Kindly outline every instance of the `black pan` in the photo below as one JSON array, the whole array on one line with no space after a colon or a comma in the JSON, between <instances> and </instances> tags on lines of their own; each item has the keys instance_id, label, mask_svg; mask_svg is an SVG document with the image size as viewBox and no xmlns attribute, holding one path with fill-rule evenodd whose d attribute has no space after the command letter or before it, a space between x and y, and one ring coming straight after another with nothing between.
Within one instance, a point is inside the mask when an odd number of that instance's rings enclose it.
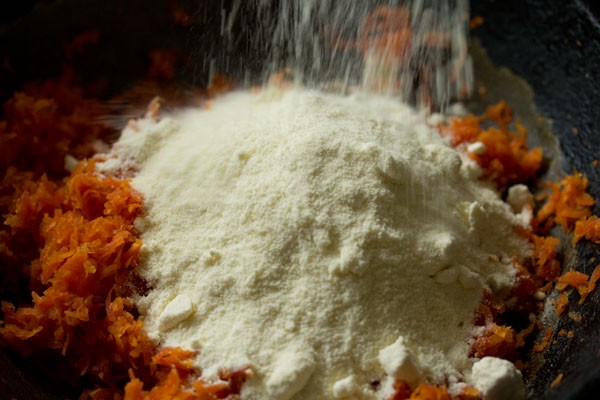
<instances>
[{"instance_id":1,"label":"black pan","mask_svg":"<svg viewBox=\"0 0 600 400\"><path fill-rule=\"evenodd\" d=\"M180 49L190 56L177 77L196 86L205 85L210 67L234 75L244 70L257 71L263 54L253 46L251 31L230 46L225 57L220 46L221 3L217 8L213 1L189 1L190 9L204 22L187 27L175 27L164 17L169 15L168 1L149 2L140 0L72 1L43 1L34 8L34 1L19 1L10 9L3 3L0 8L0 49L0 56L10 55L12 71L0 70L0 100L4 100L23 83L32 79L55 76L60 70L64 39L90 28L99 28L103 40L76 62L86 78L110 77L112 94L122 90L146 68L148 51L160 47ZM600 200L600 171L591 164L600 156L600 107L595 101L600 98L600 37L599 8L594 1L520 0L471 0L472 14L482 16L486 22L474 32L496 64L505 66L526 80L535 93L534 102L540 114L549 119L563 151L562 169L570 174L573 170L582 171L590 180L590 193ZM568 318L561 318L555 330L566 329L575 331L575 339L552 337L559 342L533 361L528 386L531 399L596 399L600 390L600 290L596 290L582 306L572 304L573 310L583 313L583 321L575 322ZM66 385L48 380L31 361L22 359L9 351L0 349L0 399L54 399L77 396ZM600 261L599 247L584 242L576 247L575 255L566 261L568 266L589 274ZM560 372L564 376L560 384L550 389L550 384ZM242 22L236 29L249 30L249 25ZM594 214L600 214L600 207L595 207ZM226 9L231 1L222 1Z\"/></svg>"}]
</instances>

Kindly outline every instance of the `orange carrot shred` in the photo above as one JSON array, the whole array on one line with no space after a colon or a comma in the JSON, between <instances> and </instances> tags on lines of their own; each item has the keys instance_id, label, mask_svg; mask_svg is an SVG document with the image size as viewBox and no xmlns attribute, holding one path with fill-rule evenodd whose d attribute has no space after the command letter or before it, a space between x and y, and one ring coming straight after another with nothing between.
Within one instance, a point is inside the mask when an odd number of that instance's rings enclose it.
<instances>
[{"instance_id":1,"label":"orange carrot shred","mask_svg":"<svg viewBox=\"0 0 600 400\"><path fill-rule=\"evenodd\" d=\"M561 382L563 378L563 373L559 373L555 379L551 382L550 386L551 388L555 388Z\"/></svg>"},{"instance_id":2,"label":"orange carrot shred","mask_svg":"<svg viewBox=\"0 0 600 400\"><path fill-rule=\"evenodd\" d=\"M483 169L486 177L494 181L501 190L513 184L520 183L527 183L535 177L541 166L542 158L542 148L529 149L526 140L526 131L518 122L514 122L515 130L511 131L509 127L513 120L513 112L504 101L488 108L485 114L479 117L471 115L459 118L453 118L448 125L441 127L441 134L451 138L452 146L477 142L483 143L486 151L480 155L468 153ZM498 127L482 128L482 123L488 120L493 121Z\"/></svg>"},{"instance_id":3,"label":"orange carrot shred","mask_svg":"<svg viewBox=\"0 0 600 400\"><path fill-rule=\"evenodd\" d=\"M551 281L555 279L560 275L561 269L560 264L556 258L558 247L560 243L559 239L550 236L544 237L536 235L533 235L534 247L534 253L533 257L536 262L535 272L537 276L547 281Z\"/></svg>"},{"instance_id":4,"label":"orange carrot shred","mask_svg":"<svg viewBox=\"0 0 600 400\"><path fill-rule=\"evenodd\" d=\"M569 286L573 287L579 290L581 288L587 288L588 280L589 276L583 273L571 269L567 272L558 278L556 285L557 290L561 291L565 290Z\"/></svg>"},{"instance_id":5,"label":"orange carrot shred","mask_svg":"<svg viewBox=\"0 0 600 400\"><path fill-rule=\"evenodd\" d=\"M592 215L576 221L574 231L573 244L577 244L580 240L584 239L600 244L600 219L596 216Z\"/></svg>"},{"instance_id":6,"label":"orange carrot shred","mask_svg":"<svg viewBox=\"0 0 600 400\"><path fill-rule=\"evenodd\" d=\"M559 224L566 232L572 232L576 222L592 215L591 211L591 207L595 204L595 200L586 192L588 181L586 177L579 173L564 177L559 183L548 183L551 192L545 195L546 201L537 214L536 222L538 226L547 229L553 224Z\"/></svg>"}]
</instances>

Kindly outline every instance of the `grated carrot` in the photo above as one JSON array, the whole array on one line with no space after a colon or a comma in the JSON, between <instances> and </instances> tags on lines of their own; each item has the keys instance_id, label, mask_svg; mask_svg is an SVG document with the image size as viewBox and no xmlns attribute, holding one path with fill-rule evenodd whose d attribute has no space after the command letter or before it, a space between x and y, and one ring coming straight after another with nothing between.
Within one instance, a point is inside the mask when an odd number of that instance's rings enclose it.
<instances>
[{"instance_id":1,"label":"grated carrot","mask_svg":"<svg viewBox=\"0 0 600 400\"><path fill-rule=\"evenodd\" d=\"M157 400L170 399L203 400L230 399L239 398L241 386L248 378L252 376L252 371L246 366L234 371L221 372L220 375L221 380L214 382L205 381L201 379L197 379L190 385L188 371L172 367L166 373L158 374L158 382L148 391L143 390L144 383L134 375L132 370L129 371L130 377L130 381L125 387L125 391L124 400Z\"/></svg>"},{"instance_id":2,"label":"grated carrot","mask_svg":"<svg viewBox=\"0 0 600 400\"><path fill-rule=\"evenodd\" d=\"M177 369L186 372L192 372L194 369L193 364L193 360L196 355L196 353L192 351L183 349L176 347L178 348L164 348L157 354L152 357L152 366L164 366Z\"/></svg>"},{"instance_id":3,"label":"grated carrot","mask_svg":"<svg viewBox=\"0 0 600 400\"><path fill-rule=\"evenodd\" d=\"M473 356L480 358L487 356L492 356L501 358L505 358L513 352L517 347L517 335L513 328L509 326L502 326L495 323L490 323L485 327L484 331L475 337L475 342L472 344L471 349Z\"/></svg>"},{"instance_id":4,"label":"grated carrot","mask_svg":"<svg viewBox=\"0 0 600 400\"><path fill-rule=\"evenodd\" d=\"M551 382L550 386L551 388L555 388L562 380L564 375L562 374L564 373L559 373L555 379Z\"/></svg>"},{"instance_id":5,"label":"grated carrot","mask_svg":"<svg viewBox=\"0 0 600 400\"><path fill-rule=\"evenodd\" d=\"M141 197L126 182L95 174L93 162L79 165L70 177L61 184L54 184L43 178L21 194L6 220L14 235L24 231L33 234L40 245L39 257L30 264L30 278L36 290L31 293L32 304L18 307L8 302L2 302L4 319L0 334L4 341L25 354L44 349L53 349L65 355L76 367L109 384L130 367L139 367L149 361L153 346L142 330L142 323L133 317L131 301L124 297L128 276L138 263L141 244L133 227L133 222L141 209Z\"/></svg>"},{"instance_id":6,"label":"grated carrot","mask_svg":"<svg viewBox=\"0 0 600 400\"><path fill-rule=\"evenodd\" d=\"M594 270L590 276L583 273L571 270L558 278L556 285L557 290L562 291L570 286L576 289L580 295L580 299L579 303L582 304L590 293L594 291L598 280L600 279L600 264Z\"/></svg>"},{"instance_id":7,"label":"grated carrot","mask_svg":"<svg viewBox=\"0 0 600 400\"><path fill-rule=\"evenodd\" d=\"M586 192L588 181L586 177L579 173L575 173L564 178L558 183L549 182L550 193L540 197L540 200L546 200L545 204L539 210L536 217L536 225L543 231L545 231L555 224L559 225L567 232L572 232L576 222L592 215L591 211L591 207L595 204L595 200Z\"/></svg>"},{"instance_id":8,"label":"grated carrot","mask_svg":"<svg viewBox=\"0 0 600 400\"><path fill-rule=\"evenodd\" d=\"M515 129L511 131L510 126L513 122L513 115L512 111L505 102L501 102L488 108L485 114L478 117L471 115L465 117L453 118L448 125L441 127L441 134L450 137L454 146L477 142L483 143L486 151L482 154L469 153L469 156L477 162L485 172L485 177L494 181L500 190L517 183L527 183L535 178L541 166L542 160L542 148L529 149L526 140L526 130L518 121L514 122ZM487 122L494 122L497 126L484 129L482 125Z\"/></svg>"},{"instance_id":9,"label":"grated carrot","mask_svg":"<svg viewBox=\"0 0 600 400\"><path fill-rule=\"evenodd\" d=\"M579 303L582 304L590 293L594 291L596 287L597 282L600 278L600 265L599 265L597 266L596 266L589 279L587 287L580 290L579 291L581 298Z\"/></svg>"},{"instance_id":10,"label":"grated carrot","mask_svg":"<svg viewBox=\"0 0 600 400\"><path fill-rule=\"evenodd\" d=\"M552 281L560 275L561 269L560 262L556 259L558 247L560 243L560 240L551 236L542 237L544 236L533 235L534 249L533 259L535 260L535 274L546 281Z\"/></svg>"},{"instance_id":11,"label":"grated carrot","mask_svg":"<svg viewBox=\"0 0 600 400\"><path fill-rule=\"evenodd\" d=\"M592 215L579 220L575 224L573 240L573 244L577 244L580 240L585 239L591 241L595 243L600 244L600 219L596 216Z\"/></svg>"},{"instance_id":12,"label":"grated carrot","mask_svg":"<svg viewBox=\"0 0 600 400\"><path fill-rule=\"evenodd\" d=\"M571 269L567 272L558 278L556 285L557 290L561 291L565 290L569 286L576 288L577 290L587 288L587 283L589 276L583 273Z\"/></svg>"},{"instance_id":13,"label":"grated carrot","mask_svg":"<svg viewBox=\"0 0 600 400\"><path fill-rule=\"evenodd\" d=\"M4 104L4 121L0 121L0 176L11 167L23 171L31 171L37 176L45 174L51 177L61 177L65 175L64 161L65 157L68 153L78 159L91 156L95 153L94 141L111 133L111 129L101 123L101 118L106 112L106 108L99 101L86 98L82 90L74 87L71 83L73 79L67 70L59 79L31 83L15 94Z\"/></svg>"}]
</instances>

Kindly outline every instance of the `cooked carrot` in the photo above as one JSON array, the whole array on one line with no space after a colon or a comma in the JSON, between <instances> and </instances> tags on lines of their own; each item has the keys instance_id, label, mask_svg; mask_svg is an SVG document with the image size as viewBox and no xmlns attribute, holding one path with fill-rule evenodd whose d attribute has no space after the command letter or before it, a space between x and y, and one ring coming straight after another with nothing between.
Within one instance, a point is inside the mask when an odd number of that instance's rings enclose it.
<instances>
[{"instance_id":1,"label":"cooked carrot","mask_svg":"<svg viewBox=\"0 0 600 400\"><path fill-rule=\"evenodd\" d=\"M555 388L561 382L563 378L563 373L559 373L555 379L551 382L550 386L551 388Z\"/></svg>"},{"instance_id":2,"label":"cooked carrot","mask_svg":"<svg viewBox=\"0 0 600 400\"><path fill-rule=\"evenodd\" d=\"M509 129L513 122L513 112L503 101L488 108L485 114L479 117L471 115L465 117L453 118L447 126L441 127L441 133L451 138L453 146L477 142L483 143L486 151L480 154L468 153L485 171L485 177L494 181L500 190L517 183L529 183L537 174L542 164L542 148L529 149L526 140L526 131L518 121L514 122L514 130ZM483 124L489 120L495 123L496 127L483 128Z\"/></svg>"},{"instance_id":3,"label":"cooked carrot","mask_svg":"<svg viewBox=\"0 0 600 400\"><path fill-rule=\"evenodd\" d=\"M480 358L487 356L491 356L505 358L517 348L517 335L512 327L508 326L501 326L494 323L491 323L486 326L484 331L475 338L475 342L470 346L474 356Z\"/></svg>"},{"instance_id":4,"label":"cooked carrot","mask_svg":"<svg viewBox=\"0 0 600 400\"><path fill-rule=\"evenodd\" d=\"M581 304L583 303L589 294L595 290L597 282L600 278L600 265L596 266L589 279L588 284L586 288L582 288L579 292L581 296L580 303Z\"/></svg>"},{"instance_id":5,"label":"cooked carrot","mask_svg":"<svg viewBox=\"0 0 600 400\"><path fill-rule=\"evenodd\" d=\"M147 391L143 389L144 384L140 379L136 378L132 371L130 371L130 381L125 387L125 393L124 400L157 400L170 399L193 400L209 400L239 398L240 388L244 381L251 376L251 371L246 367L235 371L226 376L221 375L222 380L214 382L210 382L199 379L195 380L192 384L189 383L185 372L173 367L166 374L158 375L158 382Z\"/></svg>"},{"instance_id":6,"label":"cooked carrot","mask_svg":"<svg viewBox=\"0 0 600 400\"><path fill-rule=\"evenodd\" d=\"M546 281L551 281L555 279L560 275L561 269L560 262L556 259L559 243L560 245L560 240L550 236L544 237L536 235L533 235L534 247L534 253L533 258L535 261L535 272L538 277L542 278Z\"/></svg>"},{"instance_id":7,"label":"cooked carrot","mask_svg":"<svg viewBox=\"0 0 600 400\"><path fill-rule=\"evenodd\" d=\"M131 301L122 297L128 276L139 261L140 242L132 224L140 210L142 198L130 186L128 182L100 176L94 172L94 163L80 165L63 184L54 184L43 178L29 190L24 191L5 220L14 232L35 232L41 247L38 258L31 263L30 270L32 283L40 290L32 292L32 305L18 307L3 301L4 322L0 330L2 339L25 354L42 349L53 349L68 357L77 367L105 382L110 382L132 366L138 367L149 361L154 347L143 331L141 321L135 320L131 313Z\"/></svg>"},{"instance_id":8,"label":"cooked carrot","mask_svg":"<svg viewBox=\"0 0 600 400\"><path fill-rule=\"evenodd\" d=\"M159 365L177 369L186 372L192 372L194 369L193 364L193 360L196 354L192 351L179 348L165 348L152 357L152 363L157 366Z\"/></svg>"},{"instance_id":9,"label":"cooked carrot","mask_svg":"<svg viewBox=\"0 0 600 400\"><path fill-rule=\"evenodd\" d=\"M600 278L600 264L594 270L590 276L583 273L571 270L560 277L557 282L556 287L559 291L565 290L568 286L575 288L580 295L580 299L579 303L582 304L590 293L595 289L597 282Z\"/></svg>"},{"instance_id":10,"label":"cooked carrot","mask_svg":"<svg viewBox=\"0 0 600 400\"><path fill-rule=\"evenodd\" d=\"M573 287L577 289L582 288L587 288L587 285L589 276L583 273L581 273L572 269L559 277L556 284L556 288L560 291L565 290L569 286Z\"/></svg>"},{"instance_id":11,"label":"cooked carrot","mask_svg":"<svg viewBox=\"0 0 600 400\"><path fill-rule=\"evenodd\" d=\"M573 244L577 244L580 240L585 239L591 241L595 243L600 244L600 219L596 216L592 215L576 221L574 231L573 240Z\"/></svg>"},{"instance_id":12,"label":"cooked carrot","mask_svg":"<svg viewBox=\"0 0 600 400\"><path fill-rule=\"evenodd\" d=\"M591 211L591 207L595 204L595 200L586 192L588 181L586 177L579 173L575 173L564 178L558 183L547 183L550 189L550 193L543 196L539 199L546 199L545 203L538 212L536 218L536 224L543 230L548 230L552 225L557 224L561 226L566 232L571 232L578 220L582 220L592 215Z\"/></svg>"},{"instance_id":13,"label":"cooked carrot","mask_svg":"<svg viewBox=\"0 0 600 400\"><path fill-rule=\"evenodd\" d=\"M412 400L450 400L451 398L445 386L432 386L425 384L420 384L411 395L409 399Z\"/></svg>"},{"instance_id":14,"label":"cooked carrot","mask_svg":"<svg viewBox=\"0 0 600 400\"><path fill-rule=\"evenodd\" d=\"M61 177L65 175L64 160L67 153L79 159L91 156L96 152L94 145L95 141L108 135L112 130L101 122L102 116L106 114L106 108L99 101L86 98L81 89L75 88L70 84L71 76L67 73L59 79L32 83L25 86L22 91L16 92L4 105L4 120L0 122L0 180L10 166L21 171L30 171L38 176L45 174L51 177Z\"/></svg>"}]
</instances>

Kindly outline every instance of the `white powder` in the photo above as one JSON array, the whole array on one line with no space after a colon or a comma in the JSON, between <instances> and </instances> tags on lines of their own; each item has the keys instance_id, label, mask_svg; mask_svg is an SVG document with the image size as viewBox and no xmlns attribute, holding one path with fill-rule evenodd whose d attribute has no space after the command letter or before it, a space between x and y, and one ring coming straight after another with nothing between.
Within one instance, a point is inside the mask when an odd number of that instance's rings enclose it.
<instances>
[{"instance_id":1,"label":"white powder","mask_svg":"<svg viewBox=\"0 0 600 400\"><path fill-rule=\"evenodd\" d=\"M396 379L402 379L412 386L415 386L422 382L422 374L418 362L407 346L403 337L400 337L396 342L380 351L378 357L380 363L385 373L390 377Z\"/></svg>"},{"instance_id":2,"label":"white powder","mask_svg":"<svg viewBox=\"0 0 600 400\"><path fill-rule=\"evenodd\" d=\"M199 351L197 362L207 377L221 368L251 364L256 375L243 386L242 399L319 399L338 398L368 399L382 397L390 374L416 382L444 383L445 376L456 382L471 371L467 340L472 330L472 320L484 287L498 292L509 289L515 273L510 257L527 255L530 247L514 233L513 226L523 223L488 185L478 181L479 167L450 147L426 122L426 117L391 99L363 94L345 97L296 88L286 92L232 93L215 100L210 110L183 110L159 122L142 120L125 130L115 149L115 157L101 168L113 170L139 170L132 185L144 194L147 215L137 223L144 243L140 273L153 287L147 296L135 298L151 337L165 346L181 346ZM372 382L383 382L377 393Z\"/></svg>"},{"instance_id":3,"label":"white powder","mask_svg":"<svg viewBox=\"0 0 600 400\"><path fill-rule=\"evenodd\" d=\"M509 361L493 357L485 357L473 364L471 380L472 379L474 387L482 394L484 400L502 400L507 399L520 400L526 397L524 385L523 384L521 372Z\"/></svg>"}]
</instances>

